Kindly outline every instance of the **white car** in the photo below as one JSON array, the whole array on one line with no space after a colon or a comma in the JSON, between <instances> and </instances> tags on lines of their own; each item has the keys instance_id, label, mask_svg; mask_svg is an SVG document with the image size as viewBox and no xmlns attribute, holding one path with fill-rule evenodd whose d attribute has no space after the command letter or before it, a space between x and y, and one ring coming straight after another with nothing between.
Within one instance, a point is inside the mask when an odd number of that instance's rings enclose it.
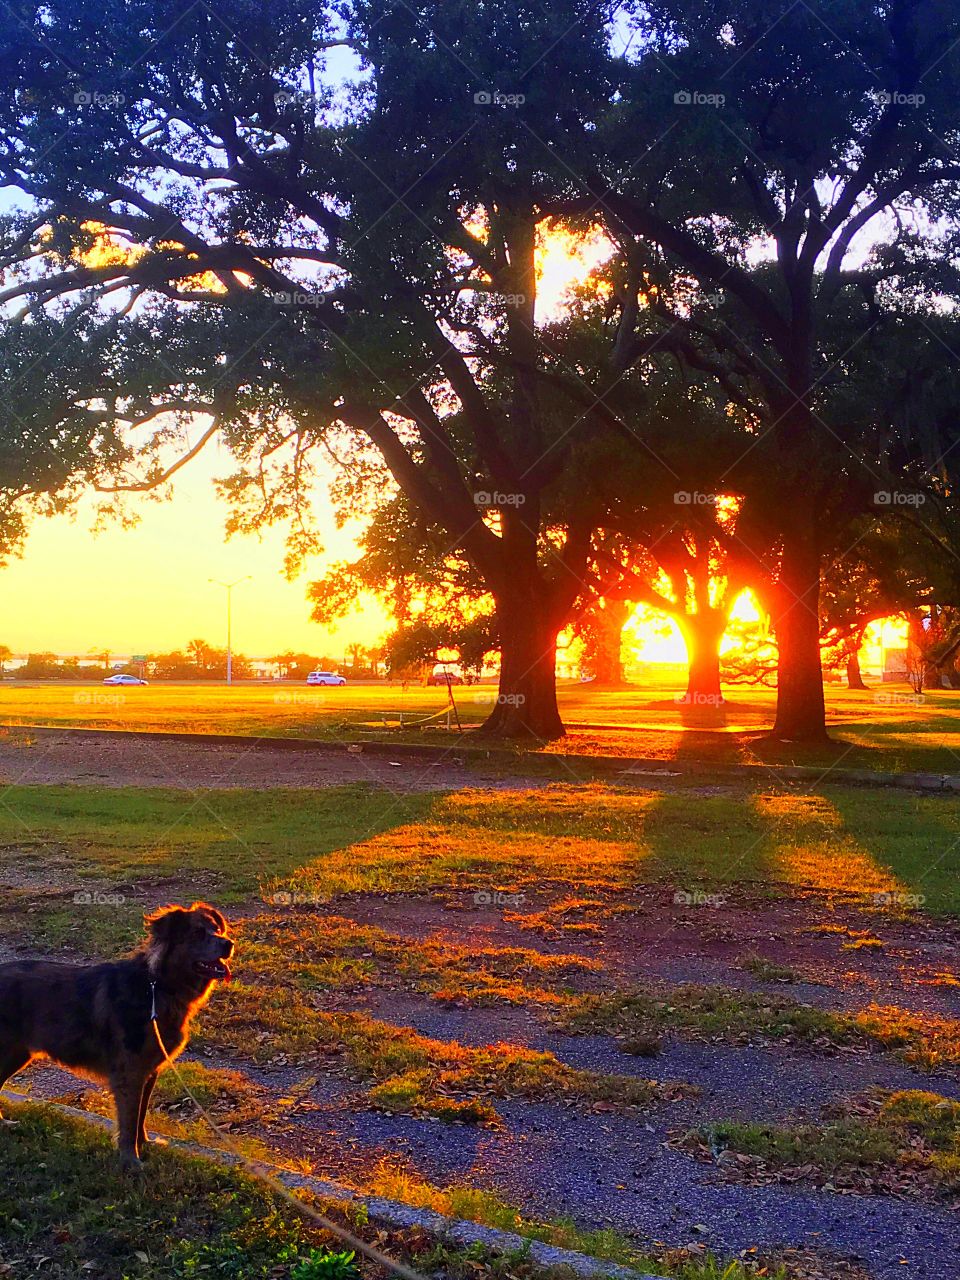
<instances>
[{"instance_id":1,"label":"white car","mask_svg":"<svg viewBox=\"0 0 960 1280\"><path fill-rule=\"evenodd\" d=\"M148 684L148 681L134 675L122 673L118 673L104 679L103 684L111 686L144 686Z\"/></svg>"},{"instance_id":2,"label":"white car","mask_svg":"<svg viewBox=\"0 0 960 1280\"><path fill-rule=\"evenodd\" d=\"M346 684L346 680L343 676L329 671L316 670L309 673L307 677L307 685L338 686L342 686Z\"/></svg>"}]
</instances>

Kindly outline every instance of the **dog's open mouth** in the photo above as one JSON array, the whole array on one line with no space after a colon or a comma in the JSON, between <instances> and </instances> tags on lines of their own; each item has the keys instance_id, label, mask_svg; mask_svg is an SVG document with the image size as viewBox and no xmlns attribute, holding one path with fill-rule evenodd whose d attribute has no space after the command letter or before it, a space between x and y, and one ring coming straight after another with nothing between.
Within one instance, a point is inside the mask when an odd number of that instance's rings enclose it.
<instances>
[{"instance_id":1,"label":"dog's open mouth","mask_svg":"<svg viewBox=\"0 0 960 1280\"><path fill-rule=\"evenodd\" d=\"M231 969L224 959L215 959L210 961L198 960L195 966L198 972L205 977L216 980L230 981L232 977Z\"/></svg>"}]
</instances>

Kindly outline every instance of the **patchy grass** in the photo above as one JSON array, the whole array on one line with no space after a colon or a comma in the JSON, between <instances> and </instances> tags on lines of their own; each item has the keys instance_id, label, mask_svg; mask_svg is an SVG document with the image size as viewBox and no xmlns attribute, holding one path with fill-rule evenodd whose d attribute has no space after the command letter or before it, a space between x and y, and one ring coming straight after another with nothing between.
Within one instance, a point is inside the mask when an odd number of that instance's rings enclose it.
<instances>
[{"instance_id":1,"label":"patchy grass","mask_svg":"<svg viewBox=\"0 0 960 1280\"><path fill-rule=\"evenodd\" d=\"M672 1032L681 1036L742 1042L760 1039L799 1044L826 1050L849 1046L887 1049L912 1065L929 1070L955 1070L960 1064L960 1021L935 1015L916 1013L889 1006L872 1005L855 1013L833 1012L767 993L749 993L719 986L651 984L628 992L573 997L554 1016L563 1029L576 1033L604 1032L625 1039Z\"/></svg>"},{"instance_id":2,"label":"patchy grass","mask_svg":"<svg viewBox=\"0 0 960 1280\"><path fill-rule=\"evenodd\" d=\"M175 1068L162 1071L151 1101L147 1126L149 1137L174 1138L206 1146L217 1145L205 1120L197 1115L191 1093L210 1114L221 1129L230 1133L232 1143L250 1158L276 1163L277 1155L264 1141L275 1122L282 1121L289 1110L302 1104L304 1096L315 1083L315 1079L306 1079L289 1089L286 1096L278 1097L239 1071L208 1067L202 1063L180 1059ZM114 1108L111 1096L105 1088L85 1087L55 1096L52 1100L113 1119ZM308 1171L304 1161L284 1157L282 1164L301 1171Z\"/></svg>"},{"instance_id":3,"label":"patchy grass","mask_svg":"<svg viewBox=\"0 0 960 1280\"><path fill-rule=\"evenodd\" d=\"M100 905L80 905L54 890L12 888L5 890L0 898L0 938L12 946L48 954L62 951L77 954L112 956L130 950L143 938L143 908L126 902Z\"/></svg>"},{"instance_id":4,"label":"patchy grass","mask_svg":"<svg viewBox=\"0 0 960 1280\"><path fill-rule=\"evenodd\" d=\"M913 1195L936 1200L954 1200L960 1193L960 1103L930 1092L904 1091L892 1093L880 1092L828 1112L818 1124L780 1125L722 1122L685 1135L678 1144L704 1160L716 1160L732 1177L754 1181L812 1181L829 1189Z\"/></svg>"},{"instance_id":5,"label":"patchy grass","mask_svg":"<svg viewBox=\"0 0 960 1280\"><path fill-rule=\"evenodd\" d=\"M366 1094L369 1101L389 1108L460 1119L488 1119L489 1111L480 1108L473 1118L465 1108L453 1115L450 1100L499 1097L549 1098L564 1097L590 1104L614 1107L643 1106L682 1095L683 1087L575 1069L560 1062L555 1056L504 1043L478 1048L422 1037L412 1030L373 1020L357 1013L328 1013L313 1008L304 996L292 988L257 987L236 981L204 1010L196 1041L228 1053L278 1065L323 1059L359 1083L372 1084L378 1091Z\"/></svg>"},{"instance_id":6,"label":"patchy grass","mask_svg":"<svg viewBox=\"0 0 960 1280\"><path fill-rule=\"evenodd\" d=\"M741 960L740 964L743 969L761 982L771 983L792 984L803 980L802 976L793 967L781 965L757 954L752 954Z\"/></svg>"},{"instance_id":7,"label":"patchy grass","mask_svg":"<svg viewBox=\"0 0 960 1280\"><path fill-rule=\"evenodd\" d=\"M405 1113L434 1117L446 1123L477 1124L495 1128L499 1123L499 1116L492 1104L480 1097L456 1098L443 1094L429 1071L411 1071L390 1078L370 1089L367 1096L374 1107L394 1114ZM453 1079L444 1082L455 1087L458 1081Z\"/></svg>"},{"instance_id":8,"label":"patchy grass","mask_svg":"<svg viewBox=\"0 0 960 1280\"><path fill-rule=\"evenodd\" d=\"M885 1048L893 1050L907 1062L927 1070L955 1070L960 1062L960 1021L942 1016L915 1013L891 1006L871 1006L851 1017L855 1025L873 1042Z\"/></svg>"},{"instance_id":9,"label":"patchy grass","mask_svg":"<svg viewBox=\"0 0 960 1280\"><path fill-rule=\"evenodd\" d=\"M196 1061L182 1060L177 1062L177 1074L171 1068L160 1073L151 1101L150 1118L161 1112L175 1118L182 1114L194 1114L189 1092L225 1127L234 1127L253 1119L266 1116L270 1092L239 1071L209 1067ZM84 1109L103 1115L112 1115L112 1101L105 1089L86 1088L80 1093L66 1093L52 1100L77 1106L76 1099L82 1095Z\"/></svg>"},{"instance_id":10,"label":"patchy grass","mask_svg":"<svg viewBox=\"0 0 960 1280\"><path fill-rule=\"evenodd\" d=\"M238 922L237 930L243 974L250 973L256 981L292 981L303 990L341 990L367 986L407 986L440 1000L472 1005L550 1003L561 1001L574 983L580 984L600 969L597 961L575 955L552 955L525 948L470 945L454 942L438 934L420 940L394 934L373 926L361 925L345 917L292 910L265 914Z\"/></svg>"}]
</instances>

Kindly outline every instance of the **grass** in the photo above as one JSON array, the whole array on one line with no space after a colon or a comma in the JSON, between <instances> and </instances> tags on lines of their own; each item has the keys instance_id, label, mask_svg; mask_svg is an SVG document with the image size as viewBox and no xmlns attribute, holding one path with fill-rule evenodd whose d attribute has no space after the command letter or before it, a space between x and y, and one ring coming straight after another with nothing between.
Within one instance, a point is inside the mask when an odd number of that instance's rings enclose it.
<instances>
[{"instance_id":1,"label":"grass","mask_svg":"<svg viewBox=\"0 0 960 1280\"><path fill-rule=\"evenodd\" d=\"M781 965L757 954L750 954L741 963L741 967L759 981L767 983L773 983L792 984L803 980L802 975L795 969L789 966Z\"/></svg>"},{"instance_id":2,"label":"grass","mask_svg":"<svg viewBox=\"0 0 960 1280\"><path fill-rule=\"evenodd\" d=\"M960 1066L960 1020L873 1004L856 1013L834 1012L778 995L745 992L724 986L651 984L628 991L585 991L572 986L598 982L598 962L566 954L550 955L514 947L470 947L436 938L411 939L337 917L324 917L322 930L313 914L256 916L242 924L241 974L254 984L266 982L275 999L290 979L305 993L337 987L336 974L350 962L368 966L361 974L351 973L348 982L392 986L397 982L459 1006L505 1003L536 1007L566 1031L616 1034L625 1053L643 1057L657 1056L662 1034L737 1042L765 1040L795 1043L829 1051L848 1046L888 1051L920 1068L954 1070ZM420 1094L426 1059L418 1056L398 1080L393 1077L375 1093L375 1101L391 1110L408 1110L402 1100ZM276 1025L277 1034L287 1033L291 1053L306 1051L292 1009L308 1007L289 988L280 998L283 1008ZM791 982L799 977L791 970L752 956L743 966L765 982ZM383 1075L364 1051L365 1069L378 1078Z\"/></svg>"},{"instance_id":3,"label":"grass","mask_svg":"<svg viewBox=\"0 0 960 1280\"><path fill-rule=\"evenodd\" d=\"M268 996L260 1011L261 1023L271 1031L265 1051L297 1057L313 1052L312 1042L329 1040L330 1030L343 1030L353 1065L379 1082L371 1100L389 1110L431 1111L436 1105L437 1042L428 1042L406 1030L407 1043L398 1061L392 1055L400 1043L395 1039L383 1063L376 1056L387 1044L382 1024L358 1020L348 1028L341 1015L322 1013L310 1004L311 993L337 987L335 976L351 962L367 966L362 973L350 971L349 983L405 985L460 1006L501 1002L536 1007L565 1031L614 1034L627 1054L655 1057L664 1033L689 1038L797 1043L828 1052L844 1046L885 1050L924 1070L954 1070L960 1067L960 1020L875 1004L856 1012L834 1012L779 995L746 992L721 986L649 984L626 991L582 990L599 981L596 962L567 954L549 955L514 947L469 947L434 937L411 939L337 917L324 917L322 929L311 912L288 916L269 914L242 922L241 985L229 991L215 1013L217 1045L237 1051L254 1028L248 1017L245 1033L223 1026L232 1005L242 1026L246 990L260 989ZM757 959L751 970L765 981L789 981L794 972ZM469 1090L477 1085L470 1072L452 1071L447 1060L443 1083ZM582 1084L571 1090L604 1102L604 1093ZM488 1079L485 1090L497 1094L497 1084Z\"/></svg>"},{"instance_id":4,"label":"grass","mask_svg":"<svg viewBox=\"0 0 960 1280\"><path fill-rule=\"evenodd\" d=\"M537 1100L564 1098L614 1109L633 1106L644 1107L682 1094L682 1087L618 1075L598 1073L569 1067L553 1055L506 1043L477 1047L423 1037L413 1030L372 1019L358 1013L329 1013L314 1008L302 994L288 986L255 986L236 981L204 1010L194 1043L233 1055L275 1065L325 1060L347 1078L371 1086L366 1098L374 1106L451 1120L490 1122L496 1120L489 1098L516 1097Z\"/></svg>"},{"instance_id":5,"label":"grass","mask_svg":"<svg viewBox=\"0 0 960 1280\"><path fill-rule=\"evenodd\" d=\"M809 747L769 742L761 735L773 722L775 693L766 689L729 688L724 708L693 711L676 703L682 687L671 672L664 672L664 683L606 690L575 683L561 684L558 703L571 730L565 739L547 748L548 753L607 754L668 760L685 758L725 764L743 761L954 773L960 772L960 693L937 689L917 703L906 686L884 686L856 692L828 684L825 693L834 745ZM450 743L450 735L436 730L398 734L383 729L384 721L396 726L401 711L415 720L444 710L446 690L383 684L354 684L342 689L323 689L291 684L153 684L147 688L105 689L100 684L22 683L0 683L0 725L30 724L324 738L338 741L359 736ZM454 690L461 720L468 729L476 727L490 711L496 688L489 685Z\"/></svg>"},{"instance_id":6,"label":"grass","mask_svg":"<svg viewBox=\"0 0 960 1280\"><path fill-rule=\"evenodd\" d=\"M173 1150L154 1152L145 1177L134 1180L119 1175L109 1137L91 1126L39 1106L21 1105L10 1108L14 1123L4 1126L0 1146L0 1273L31 1274L41 1266L49 1280L79 1280L92 1274L107 1280L179 1280L215 1275L233 1280L289 1280L342 1274L335 1257L322 1267L332 1238L310 1228L259 1180ZM674 1280L745 1280L760 1274L771 1280L790 1280L790 1272L778 1265L728 1263L678 1252L648 1258L612 1232L581 1233L571 1224L529 1222L499 1199L479 1193L434 1192L450 1210L458 1209L480 1221L512 1222L529 1239L550 1238L571 1248L588 1247L594 1257L629 1257L628 1264ZM561 1280L561 1275L538 1268L524 1253L496 1255L478 1247L460 1252L416 1230L388 1233L377 1230L377 1244L429 1274L437 1273L459 1280ZM358 1259L362 1275L373 1277L374 1270ZM392 1184L384 1177L378 1193L388 1194ZM371 1235L363 1224L351 1228Z\"/></svg>"},{"instance_id":7,"label":"grass","mask_svg":"<svg viewBox=\"0 0 960 1280\"><path fill-rule=\"evenodd\" d=\"M433 798L425 794L396 795L364 783L316 792L279 788L268 791L233 789L203 791L202 798L187 791L156 788L104 788L88 786L12 786L4 789L0 818L0 873L7 865L28 876L33 869L41 886L50 888L53 870L71 879L70 890L90 890L106 877L120 884L134 876L139 884L160 884L175 876L179 888L200 896L214 886L222 902L238 901L256 893L268 879L289 874L303 864L417 819L430 811Z\"/></svg>"},{"instance_id":8,"label":"grass","mask_svg":"<svg viewBox=\"0 0 960 1280\"><path fill-rule=\"evenodd\" d=\"M262 1183L237 1172L163 1149L152 1153L149 1174L135 1182L120 1176L110 1138L86 1124L33 1105L8 1107L13 1121L3 1127L0 1144L0 1261L15 1275L34 1271L43 1259L44 1274L54 1280L74 1280L93 1274L111 1280L146 1280L153 1277L188 1277L211 1272L250 1280L283 1274L322 1240L286 1208L277 1204Z\"/></svg>"},{"instance_id":9,"label":"grass","mask_svg":"<svg viewBox=\"0 0 960 1280\"><path fill-rule=\"evenodd\" d=\"M700 1039L745 1042L759 1039L804 1045L828 1050L849 1046L890 1051L909 1064L928 1070L956 1070L960 1065L960 1021L936 1015L916 1013L889 1006L870 1005L862 1011L847 1013L829 1011L773 994L750 993L714 985L689 984L674 986L651 984L643 988L606 995L585 995L572 998L553 1016L566 1031L587 1033L606 1032L627 1041L667 1032Z\"/></svg>"},{"instance_id":10,"label":"grass","mask_svg":"<svg viewBox=\"0 0 960 1280\"><path fill-rule=\"evenodd\" d=\"M754 1180L808 1180L827 1187L911 1194L933 1199L952 1199L960 1192L960 1104L933 1092L914 1091L880 1092L837 1109L838 1113L825 1115L818 1124L777 1125L754 1123L721 1122L686 1135L680 1144L704 1159L715 1158L729 1173Z\"/></svg>"},{"instance_id":11,"label":"grass","mask_svg":"<svg viewBox=\"0 0 960 1280\"><path fill-rule=\"evenodd\" d=\"M573 982L583 983L600 969L598 961L572 954L549 954L515 946L498 947L454 942L439 934L413 939L324 912L321 929L314 912L295 911L269 912L238 922L237 933L243 972L258 981L293 981L301 990L346 990L367 986L410 987L442 1001L455 1001L460 1005L551 1003L561 1001Z\"/></svg>"},{"instance_id":12,"label":"grass","mask_svg":"<svg viewBox=\"0 0 960 1280\"><path fill-rule=\"evenodd\" d=\"M365 841L307 863L274 888L327 901L342 892L423 892L433 890L532 892L618 893L637 884L662 883L683 891L747 884L770 894L783 887L856 898L879 911L897 911L914 901L931 913L960 914L960 799L826 788L812 794L782 793L705 796L684 791L654 793L596 783L552 785L537 791L486 792L471 790L436 799L428 813L415 823L402 823Z\"/></svg>"},{"instance_id":13,"label":"grass","mask_svg":"<svg viewBox=\"0 0 960 1280\"><path fill-rule=\"evenodd\" d=\"M628 1054L655 1057L663 1036L801 1044L830 1053L841 1047L888 1051L925 1068L955 1070L960 1063L960 1022L878 1006L850 1015L809 1008L779 992L755 994L715 987L650 987L606 992L589 943L640 899L673 901L677 893L731 898L739 912L762 911L777 895L810 895L839 931L828 945L859 943L868 963L880 924L922 902L924 912L960 915L960 799L822 787L811 793L748 788L717 795L678 789L655 792L591 782L526 789L395 795L365 785L316 790L186 792L158 789L17 786L5 790L0 808L0 883L11 883L0 902L0 941L19 947L72 955L114 954L139 936L142 908L160 898L208 897L227 907L240 902L238 978L204 1010L195 1043L247 1061L339 1077L351 1091L345 1103L451 1122L496 1126L501 1098L555 1101L604 1112L649 1107L682 1095L683 1087L570 1068L556 1057L506 1043L479 1047L438 1040L356 1013L330 1011L331 993L397 988L464 1005L527 1004L574 1030L611 1034ZM267 1273L266 1243L228 1213L220 1219L201 1204L182 1211L182 1235L146 1250L149 1262L104 1267L107 1280L158 1275L258 1277ZM551 947L456 942L413 917L413 938L349 920L327 905L348 894L404 894L448 907L472 906L476 895L517 895L499 910L506 922L551 939ZM263 1142L297 1096L275 1097L237 1072L189 1064L191 1085L242 1142ZM410 1192L504 1220L614 1257L631 1243L564 1223L537 1223L477 1188L430 1188L413 1181ZM879 1160L902 1139L867 1115L846 1117L848 1153L879 1151L872 1167L900 1178L899 1157ZM29 1239L31 1266L54 1246L59 1207L40 1230L40 1186L17 1173L34 1237L14 1229L16 1248ZM166 1076L150 1126L175 1135L200 1137L173 1076ZM711 1260L658 1256L659 1270L687 1280L739 1279L753 1273ZM80 1216L82 1250L54 1278L80 1276L111 1224L103 1208L91 1229ZM452 1280L494 1271L489 1259L440 1261ZM790 971L756 957L745 965L762 981L788 981ZM903 1132L947 1168L955 1152L935 1149L904 1122ZM0 1129L0 1186L5 1176L6 1137L18 1129ZM105 1181L103 1191L135 1217L138 1211ZM294 1264L292 1252L271 1270L281 1279ZM709 932L709 909L692 905L678 916L699 913ZM832 904L859 911L854 927ZM15 1256L0 1240L0 1264ZM297 1258L317 1243L303 1236Z\"/></svg>"},{"instance_id":14,"label":"grass","mask_svg":"<svg viewBox=\"0 0 960 1280\"><path fill-rule=\"evenodd\" d=\"M213 1067L187 1059L176 1063L176 1071L169 1069L160 1073L151 1102L150 1129L166 1135L186 1136L182 1120L194 1121L195 1113L191 1095L210 1112L220 1125L232 1131L250 1124L267 1125L273 1114L284 1109L275 1104L271 1092L239 1071ZM87 1089L82 1093L83 1109L107 1116L113 1116L112 1100L105 1089ZM207 1141L210 1131L201 1123L190 1134ZM77 1094L64 1094L53 1100L77 1106ZM295 1098L287 1097L282 1102L293 1105Z\"/></svg>"},{"instance_id":15,"label":"grass","mask_svg":"<svg viewBox=\"0 0 960 1280\"><path fill-rule=\"evenodd\" d=\"M181 897L215 895L225 906L258 893L295 895L322 902L350 892L571 894L573 902L657 882L685 892L747 885L764 894L798 889L857 899L878 912L899 912L917 904L930 913L960 915L960 798L824 787L810 794L746 791L707 796L688 791L651 792L593 782L525 790L395 794L364 784L319 790L211 790L199 797L177 790L72 786L15 786L5 789L0 814L0 876L9 868L34 902L66 914L47 923L54 946L78 941L104 917L125 912L110 903L73 909L73 893L105 887L126 897L131 930L137 924L132 906L139 893L173 884ZM572 910L548 923L574 932L581 921ZM16 931L18 921L7 911L0 927Z\"/></svg>"}]
</instances>

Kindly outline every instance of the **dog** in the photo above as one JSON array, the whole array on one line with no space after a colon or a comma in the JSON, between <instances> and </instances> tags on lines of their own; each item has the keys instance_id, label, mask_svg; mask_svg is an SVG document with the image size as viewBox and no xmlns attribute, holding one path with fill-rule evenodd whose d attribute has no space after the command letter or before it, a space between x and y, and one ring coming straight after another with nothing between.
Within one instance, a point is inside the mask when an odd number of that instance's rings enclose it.
<instances>
[{"instance_id":1,"label":"dog","mask_svg":"<svg viewBox=\"0 0 960 1280\"><path fill-rule=\"evenodd\" d=\"M159 1072L167 1064L151 1023L152 1013L170 1058L180 1053L188 1041L190 1020L212 994L216 982L231 980L229 964L235 945L222 914L204 902L194 902L190 908L166 905L145 918L147 939L134 953L117 961L85 966L39 961L17 961L0 965L0 1085L39 1055L108 1085L115 1100L119 1156L124 1169L137 1170L146 1143L145 1116Z\"/></svg>"}]
</instances>

